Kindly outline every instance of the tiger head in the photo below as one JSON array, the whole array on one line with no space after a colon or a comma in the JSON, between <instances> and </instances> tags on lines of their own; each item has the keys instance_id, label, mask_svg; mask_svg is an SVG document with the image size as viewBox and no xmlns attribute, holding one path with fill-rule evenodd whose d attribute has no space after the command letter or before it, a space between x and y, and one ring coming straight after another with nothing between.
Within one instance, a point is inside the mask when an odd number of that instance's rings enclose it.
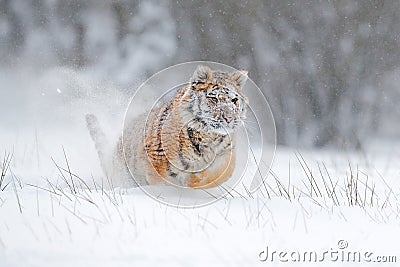
<instances>
[{"instance_id":1,"label":"tiger head","mask_svg":"<svg viewBox=\"0 0 400 267\"><path fill-rule=\"evenodd\" d=\"M233 132L245 117L246 107L248 100L242 93L242 88L247 79L247 71L239 70L232 73L228 73L219 71L212 71L208 66L198 66L190 80L190 87L187 92L182 110L184 114L185 120L190 120L197 130L210 132L209 131L224 135Z\"/></svg>"}]
</instances>

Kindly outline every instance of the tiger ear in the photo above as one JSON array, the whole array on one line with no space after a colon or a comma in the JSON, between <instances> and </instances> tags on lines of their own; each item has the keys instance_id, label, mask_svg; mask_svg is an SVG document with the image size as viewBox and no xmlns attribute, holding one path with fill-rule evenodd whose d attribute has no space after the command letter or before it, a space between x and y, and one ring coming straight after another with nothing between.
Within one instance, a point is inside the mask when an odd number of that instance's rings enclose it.
<instances>
[{"instance_id":1,"label":"tiger ear","mask_svg":"<svg viewBox=\"0 0 400 267\"><path fill-rule=\"evenodd\" d=\"M248 71L243 70L239 70L232 73L232 78L234 82L236 82L239 87L242 87L244 85L248 78Z\"/></svg>"},{"instance_id":2,"label":"tiger ear","mask_svg":"<svg viewBox=\"0 0 400 267\"><path fill-rule=\"evenodd\" d=\"M203 81L211 80L212 76L212 70L208 67L203 65L199 65L195 71L192 77L192 82Z\"/></svg>"}]
</instances>

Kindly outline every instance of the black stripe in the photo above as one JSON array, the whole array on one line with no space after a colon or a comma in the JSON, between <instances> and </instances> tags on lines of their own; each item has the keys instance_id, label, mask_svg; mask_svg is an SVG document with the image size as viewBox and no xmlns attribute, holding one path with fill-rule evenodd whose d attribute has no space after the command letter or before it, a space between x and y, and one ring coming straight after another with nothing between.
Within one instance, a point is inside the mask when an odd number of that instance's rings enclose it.
<instances>
[{"instance_id":1,"label":"black stripe","mask_svg":"<svg viewBox=\"0 0 400 267\"><path fill-rule=\"evenodd\" d=\"M224 146L223 150L224 150L231 146L233 144L230 142L228 142L228 144Z\"/></svg>"},{"instance_id":2,"label":"black stripe","mask_svg":"<svg viewBox=\"0 0 400 267\"><path fill-rule=\"evenodd\" d=\"M219 145L224 141L225 137L226 136L221 136L218 141L218 144L216 145Z\"/></svg>"},{"instance_id":3,"label":"black stripe","mask_svg":"<svg viewBox=\"0 0 400 267\"><path fill-rule=\"evenodd\" d=\"M179 144L178 155L181 162L183 166L184 170L190 169L189 168L189 164L183 156L182 151L184 142L183 144L182 140L181 137L182 137L180 133L179 138Z\"/></svg>"},{"instance_id":4,"label":"black stripe","mask_svg":"<svg viewBox=\"0 0 400 267\"><path fill-rule=\"evenodd\" d=\"M208 125L201 117L197 116L196 115L194 121L196 122L200 122L204 127L208 127Z\"/></svg>"},{"instance_id":5,"label":"black stripe","mask_svg":"<svg viewBox=\"0 0 400 267\"><path fill-rule=\"evenodd\" d=\"M169 176L173 177L177 177L178 174L171 170L170 166L168 166L168 168Z\"/></svg>"},{"instance_id":6,"label":"black stripe","mask_svg":"<svg viewBox=\"0 0 400 267\"><path fill-rule=\"evenodd\" d=\"M199 155L201 154L200 149L199 143L198 143L193 134L193 129L189 127L187 128L187 132L189 139L194 147L195 148L195 152Z\"/></svg>"},{"instance_id":7,"label":"black stripe","mask_svg":"<svg viewBox=\"0 0 400 267\"><path fill-rule=\"evenodd\" d=\"M160 133L164 124L166 117L167 119L169 109L171 104L167 106L166 106L162 113L158 122L156 134L157 138L159 135L161 139L161 137ZM162 145L161 140L159 140L158 145L157 151L162 151Z\"/></svg>"},{"instance_id":8,"label":"black stripe","mask_svg":"<svg viewBox=\"0 0 400 267\"><path fill-rule=\"evenodd\" d=\"M198 104L197 102L198 108L197 115L201 115L202 111L201 113L201 105L200 107L201 103L201 96L198 96L197 98Z\"/></svg>"},{"instance_id":9,"label":"black stripe","mask_svg":"<svg viewBox=\"0 0 400 267\"><path fill-rule=\"evenodd\" d=\"M193 106L191 105L189 105L188 108L189 113L193 114L194 113Z\"/></svg>"}]
</instances>

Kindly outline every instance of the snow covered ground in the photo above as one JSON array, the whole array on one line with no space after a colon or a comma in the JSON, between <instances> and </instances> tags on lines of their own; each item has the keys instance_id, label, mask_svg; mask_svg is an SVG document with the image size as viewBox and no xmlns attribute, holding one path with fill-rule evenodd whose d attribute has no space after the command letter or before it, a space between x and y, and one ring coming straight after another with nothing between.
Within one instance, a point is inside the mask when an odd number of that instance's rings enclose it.
<instances>
[{"instance_id":1,"label":"snow covered ground","mask_svg":"<svg viewBox=\"0 0 400 267\"><path fill-rule=\"evenodd\" d=\"M206 207L190 209L173 208L159 203L149 197L139 189L105 189L105 185L85 177L88 188L76 177L72 177L75 188L70 188L61 178L33 176L18 174L18 165L12 165L3 183L4 190L0 192L0 266L157 266L252 266L256 265L289 266L309 266L315 255L320 262L311 264L322 266L360 266L366 261L370 261L367 266L381 266L378 260L399 261L400 220L399 215L400 172L396 165L400 156L394 148L392 153L375 149L375 154L359 154L329 151L299 151L279 147L273 168L273 175L269 176L265 187L259 193L249 194L240 186L225 198ZM398 266L398 263L385 263L385 266ZM69 182L71 178L67 172L62 171ZM394 256L397 258L377 258L380 256ZM67 169L66 163L61 161L60 166ZM348 252L351 257L347 263Z\"/></svg>"},{"instance_id":2,"label":"snow covered ground","mask_svg":"<svg viewBox=\"0 0 400 267\"><path fill-rule=\"evenodd\" d=\"M120 120L116 119L128 102L129 97L109 84L94 81L83 73L76 73L64 67L45 73L32 74L32 70L16 72L0 71L1 78L11 87L19 90L0 91L1 122L0 141L0 163L4 162L8 152L13 155L9 168L1 184L0 199L0 267L30 266L152 266L161 264L165 266L252 266L256 265L309 266L308 258L317 256L318 263L311 263L317 266L358 266L368 261L368 266L382 266L377 261L399 261L400 221L399 217L400 171L398 164L400 158L398 141L386 139L368 142L368 146L359 152L328 150L299 151L292 148L278 147L271 174L258 193L249 194L242 184L220 201L201 208L183 209L166 206L150 198L140 189L120 189L114 180L112 187L103 177L94 146L85 127L84 115L89 112L96 113L111 138L119 133ZM386 266L398 266L398 263L385 263ZM19 79L19 74L24 74L24 79ZM348 253L352 256L347 263Z\"/></svg>"},{"instance_id":3,"label":"snow covered ground","mask_svg":"<svg viewBox=\"0 0 400 267\"><path fill-rule=\"evenodd\" d=\"M399 25L397 1L378 4L373 1L307 1L307 9L286 1L232 1L228 4L217 1L102 1L36 1L14 0L0 3L0 144L0 267L31 266L232 266L310 266L352 266L383 266L398 266L400 251L399 237L400 151L399 134ZM223 62L248 69L273 104L276 121L282 131L279 137L287 144L306 145L325 144L327 135L335 145L361 141L361 150L357 152L342 150L300 150L284 147L278 147L271 173L258 192L249 193L244 182L219 201L201 208L183 209L164 205L147 196L141 189L120 189L118 181L109 182L103 176L94 147L85 126L84 114L95 113L111 140L121 133L122 116L136 88L150 75L172 64L200 58ZM385 140L367 141L369 134L385 136ZM144 99L137 109L151 104Z\"/></svg>"}]
</instances>

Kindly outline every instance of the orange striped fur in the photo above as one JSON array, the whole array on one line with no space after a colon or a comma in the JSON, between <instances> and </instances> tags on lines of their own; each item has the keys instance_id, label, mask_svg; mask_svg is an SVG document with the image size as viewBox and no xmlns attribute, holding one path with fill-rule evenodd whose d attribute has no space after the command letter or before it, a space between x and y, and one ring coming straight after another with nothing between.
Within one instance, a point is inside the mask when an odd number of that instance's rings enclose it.
<instances>
[{"instance_id":1,"label":"orange striped fur","mask_svg":"<svg viewBox=\"0 0 400 267\"><path fill-rule=\"evenodd\" d=\"M232 175L235 165L235 133L245 115L247 99L243 94L241 89L247 78L247 71L237 71L233 73L214 71L204 66L199 66L196 70L188 85L183 87L178 90L172 100L153 109L146 118L142 115L131 122L125 129L124 136L124 144L120 141L114 160L125 175L129 175L126 167L121 167L126 163L133 175L138 185L147 185L163 183L194 188L205 188L214 187L228 180ZM121 172L112 171L113 174L121 175Z\"/></svg>"}]
</instances>

